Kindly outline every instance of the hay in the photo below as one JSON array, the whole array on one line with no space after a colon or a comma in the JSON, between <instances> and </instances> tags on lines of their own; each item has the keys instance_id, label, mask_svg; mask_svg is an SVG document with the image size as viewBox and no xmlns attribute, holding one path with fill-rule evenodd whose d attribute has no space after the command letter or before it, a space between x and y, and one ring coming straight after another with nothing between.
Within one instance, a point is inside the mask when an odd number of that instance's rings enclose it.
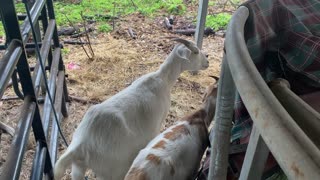
<instances>
[{"instance_id":1,"label":"hay","mask_svg":"<svg viewBox=\"0 0 320 180\"><path fill-rule=\"evenodd\" d=\"M142 75L152 71L156 70L165 59L175 43L163 37L172 36L161 25L162 18L148 19L138 14L130 17L125 17L121 20L113 33L107 34L100 34L92 36L93 48L95 53L95 57L91 62L87 57L80 46L63 45L70 53L62 55L66 64L73 62L79 65L80 69L75 70L65 69L68 75L67 82L69 93L74 96L100 102L110 97L129 85L136 79ZM219 76L223 45L223 39L219 37L208 37L204 39L203 50L208 53L210 66L207 70L201 71L198 75L194 76L188 72L184 72L178 80L172 91L172 97L170 111L168 116L162 126L162 131L170 126L180 118L192 112L199 107L205 89L209 84L213 82L209 75L214 75ZM62 122L62 129L69 143L71 141L73 132L77 127L86 111L92 104L83 104L75 102L71 102L68 106L69 112L69 117ZM2 121L16 128L21 101L0 102L0 115ZM28 179L32 161L35 146L32 142L26 153L20 179ZM12 139L7 136L2 136L1 140L0 159L0 166L5 160ZM132 27L137 34L137 40L131 39L127 32L127 27ZM59 149L59 156L64 152L66 148L60 144ZM12 91L8 91L6 95L13 95ZM94 173L89 173L92 180ZM186 39L192 40L193 36ZM69 175L64 179L70 179Z\"/></svg>"}]
</instances>

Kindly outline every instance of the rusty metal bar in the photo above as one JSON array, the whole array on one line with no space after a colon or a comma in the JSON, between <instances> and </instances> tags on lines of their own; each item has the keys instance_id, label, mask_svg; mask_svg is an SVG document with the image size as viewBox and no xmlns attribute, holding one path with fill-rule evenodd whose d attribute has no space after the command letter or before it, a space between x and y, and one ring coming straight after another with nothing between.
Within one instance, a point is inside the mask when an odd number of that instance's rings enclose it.
<instances>
[{"instance_id":1,"label":"rusty metal bar","mask_svg":"<svg viewBox=\"0 0 320 180\"><path fill-rule=\"evenodd\" d=\"M9 153L7 157L6 161L3 166L2 174L1 175L1 179L16 180L18 180L21 169L21 163L23 159L24 154L28 139L31 127L32 121L33 120L36 107L36 103L32 102L32 100L31 96L26 96L24 100L24 105L23 105L21 110L22 112L19 119L19 126L18 124L19 129L15 134L14 139L13 137L13 142L9 150Z\"/></svg>"},{"instance_id":2,"label":"rusty metal bar","mask_svg":"<svg viewBox=\"0 0 320 180\"><path fill-rule=\"evenodd\" d=\"M58 75L57 84L56 97L60 97L61 98L56 98L55 104L55 108L57 112L58 118L59 124L62 118L61 113L60 114L61 110L62 104L66 104L65 103L63 95L64 77L65 75L63 71L60 71ZM58 125L55 123L53 123L51 132L50 147L51 161L53 164L53 166L56 161L57 157L58 150L57 152L58 142L58 134L59 136Z\"/></svg>"},{"instance_id":3,"label":"rusty metal bar","mask_svg":"<svg viewBox=\"0 0 320 180\"><path fill-rule=\"evenodd\" d=\"M22 45L20 41L16 40L12 40L2 59L0 61L0 98L2 97L5 90L8 82L13 73L17 63L22 53L22 49L21 45Z\"/></svg>"},{"instance_id":4,"label":"rusty metal bar","mask_svg":"<svg viewBox=\"0 0 320 180\"><path fill-rule=\"evenodd\" d=\"M249 10L245 7L241 6L234 14L229 24L226 36L225 45L228 63L230 67L231 73L237 88L248 111L255 125L272 153L281 167L289 178L290 179L320 179L320 169L313 158L306 150L304 144L300 144L297 140L299 137L306 136L300 128L295 123L270 90L256 68L249 54L244 38L244 25L249 14ZM287 127L288 123L291 127Z\"/></svg>"},{"instance_id":5,"label":"rusty metal bar","mask_svg":"<svg viewBox=\"0 0 320 180\"><path fill-rule=\"evenodd\" d=\"M52 108L48 93L52 94L51 95L53 101L54 100L56 96L55 97L56 84L56 80L58 73L58 69L60 53L60 48L56 48L53 54L53 60L50 72L49 83L49 89L47 90L48 94L47 92L45 99L45 102L43 108L43 125L46 137L48 137L50 122L51 122ZM58 115L60 111L56 111L57 113ZM59 97L62 98L62 97L63 96Z\"/></svg>"},{"instance_id":6,"label":"rusty metal bar","mask_svg":"<svg viewBox=\"0 0 320 180\"><path fill-rule=\"evenodd\" d=\"M210 157L210 166L208 179L225 179L227 172L228 160L230 140L233 113L235 97L235 87L227 62L225 54L222 63L222 69L220 75L220 80L218 86L218 92L216 109L216 113L214 119L214 125L212 133L214 133L213 137L211 141L211 151L212 153Z\"/></svg>"},{"instance_id":7,"label":"rusty metal bar","mask_svg":"<svg viewBox=\"0 0 320 180\"><path fill-rule=\"evenodd\" d=\"M319 151L320 145L320 114L311 107L306 103L298 96L290 90L289 82L284 79L277 79L269 83L270 88L274 94L287 111L299 126L313 142L312 144L308 143L308 139L301 139L299 143L304 143L305 146L311 154L320 167L320 155ZM286 125L290 127L290 124ZM315 146L311 145L314 143Z\"/></svg>"}]
</instances>

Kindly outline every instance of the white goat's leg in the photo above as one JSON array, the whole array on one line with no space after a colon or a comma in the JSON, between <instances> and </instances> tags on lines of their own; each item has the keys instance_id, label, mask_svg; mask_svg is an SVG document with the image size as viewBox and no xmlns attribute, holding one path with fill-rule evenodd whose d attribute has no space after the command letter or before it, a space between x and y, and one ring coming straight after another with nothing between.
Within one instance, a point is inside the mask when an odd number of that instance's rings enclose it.
<instances>
[{"instance_id":1,"label":"white goat's leg","mask_svg":"<svg viewBox=\"0 0 320 180\"><path fill-rule=\"evenodd\" d=\"M86 168L83 164L83 163L76 162L75 164L73 161L72 166L72 180L83 180L85 176Z\"/></svg>"}]
</instances>

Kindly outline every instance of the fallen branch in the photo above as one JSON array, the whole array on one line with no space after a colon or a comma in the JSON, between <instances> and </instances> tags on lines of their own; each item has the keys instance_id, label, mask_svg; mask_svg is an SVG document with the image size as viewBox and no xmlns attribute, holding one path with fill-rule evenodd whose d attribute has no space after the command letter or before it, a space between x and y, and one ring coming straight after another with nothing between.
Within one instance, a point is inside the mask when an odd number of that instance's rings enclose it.
<instances>
[{"instance_id":1,"label":"fallen branch","mask_svg":"<svg viewBox=\"0 0 320 180\"><path fill-rule=\"evenodd\" d=\"M129 35L134 39L136 39L137 35L136 37L136 33L132 30L133 29L129 27L128 30Z\"/></svg>"},{"instance_id":2,"label":"fallen branch","mask_svg":"<svg viewBox=\"0 0 320 180\"><path fill-rule=\"evenodd\" d=\"M90 27L85 30L85 31L75 34L74 34L69 37L73 38L76 38L81 37L81 36L86 34L87 33L94 31L94 28L90 26Z\"/></svg>"},{"instance_id":3,"label":"fallen branch","mask_svg":"<svg viewBox=\"0 0 320 180\"><path fill-rule=\"evenodd\" d=\"M179 34L190 36L195 34L196 29L176 29L178 30L174 30L174 33ZM215 33L213 29L211 28L206 28L204 31L204 35L208 36L209 35L213 34L214 35Z\"/></svg>"},{"instance_id":4,"label":"fallen branch","mask_svg":"<svg viewBox=\"0 0 320 180\"><path fill-rule=\"evenodd\" d=\"M5 132L3 133L8 133L9 135L14 136L15 130L11 127L5 124L0 121L0 131Z\"/></svg>"},{"instance_id":5,"label":"fallen branch","mask_svg":"<svg viewBox=\"0 0 320 180\"><path fill-rule=\"evenodd\" d=\"M62 27L62 28L58 30L58 34L59 36L62 35L70 35L74 34L74 33L79 31L79 27L74 26L72 27Z\"/></svg>"},{"instance_id":6,"label":"fallen branch","mask_svg":"<svg viewBox=\"0 0 320 180\"><path fill-rule=\"evenodd\" d=\"M174 22L174 16L172 15L170 15L168 21L169 19L169 22L172 26Z\"/></svg>"},{"instance_id":7,"label":"fallen branch","mask_svg":"<svg viewBox=\"0 0 320 180\"><path fill-rule=\"evenodd\" d=\"M63 44L67 44L78 45L89 44L89 42L78 41L74 41L67 40L63 41L65 43Z\"/></svg>"},{"instance_id":8,"label":"fallen branch","mask_svg":"<svg viewBox=\"0 0 320 180\"><path fill-rule=\"evenodd\" d=\"M87 104L87 103L94 104L101 103L98 101L91 100L80 98L82 97L78 97L69 95L69 97L71 101L75 101L80 103Z\"/></svg>"},{"instance_id":9,"label":"fallen branch","mask_svg":"<svg viewBox=\"0 0 320 180\"><path fill-rule=\"evenodd\" d=\"M89 35L87 31L86 24L86 22L83 16L83 12L81 10L80 14L83 21L85 31L83 32L85 32L85 36L86 36L89 48L91 55L91 57L88 56L90 60L93 60L95 55L94 52L94 51L91 44Z\"/></svg>"},{"instance_id":10,"label":"fallen branch","mask_svg":"<svg viewBox=\"0 0 320 180\"><path fill-rule=\"evenodd\" d=\"M166 17L165 16L164 22L167 28L167 29L172 30L172 25L170 23L169 19Z\"/></svg>"}]
</instances>

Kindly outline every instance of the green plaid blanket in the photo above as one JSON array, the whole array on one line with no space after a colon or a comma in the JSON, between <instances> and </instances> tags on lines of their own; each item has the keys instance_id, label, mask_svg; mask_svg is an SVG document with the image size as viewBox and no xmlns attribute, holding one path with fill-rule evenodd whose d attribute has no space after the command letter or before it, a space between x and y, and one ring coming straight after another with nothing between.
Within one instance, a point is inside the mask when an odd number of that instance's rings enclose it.
<instances>
[{"instance_id":1,"label":"green plaid blanket","mask_svg":"<svg viewBox=\"0 0 320 180\"><path fill-rule=\"evenodd\" d=\"M267 82L275 78L279 77L287 79L290 83L293 91L298 94L302 94L318 90L320 86L320 0L256 0L242 4L249 9L250 14L245 26L245 38L250 55L257 68L263 77ZM249 136L252 124L250 117L243 104L239 95L237 95L235 110L235 124L232 130L232 141Z\"/></svg>"}]
</instances>

